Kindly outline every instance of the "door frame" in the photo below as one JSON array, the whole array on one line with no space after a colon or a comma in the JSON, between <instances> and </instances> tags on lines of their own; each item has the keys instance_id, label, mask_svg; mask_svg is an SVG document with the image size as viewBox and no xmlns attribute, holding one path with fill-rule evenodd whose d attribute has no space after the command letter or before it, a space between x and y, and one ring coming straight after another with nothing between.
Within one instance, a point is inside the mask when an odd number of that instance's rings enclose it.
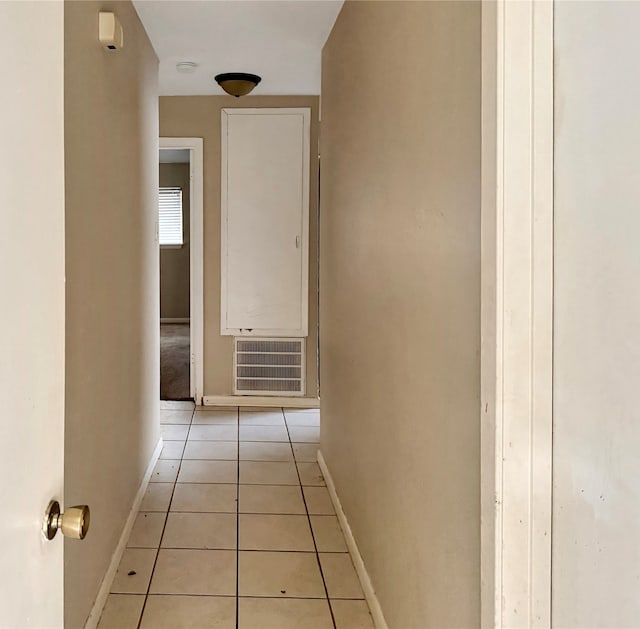
<instances>
[{"instance_id":1,"label":"door frame","mask_svg":"<svg viewBox=\"0 0 640 629\"><path fill-rule=\"evenodd\" d=\"M203 235L204 231L203 218L203 139L195 137L159 137L159 149L186 149L190 151L190 393L197 405L201 405L204 394L203 382L204 346L204 324L203 271Z\"/></svg>"},{"instance_id":2,"label":"door frame","mask_svg":"<svg viewBox=\"0 0 640 629\"><path fill-rule=\"evenodd\" d=\"M553 2L540 0L482 0L482 144L481 399L481 623L483 627L549 627L551 622L551 553L553 305Z\"/></svg>"}]
</instances>

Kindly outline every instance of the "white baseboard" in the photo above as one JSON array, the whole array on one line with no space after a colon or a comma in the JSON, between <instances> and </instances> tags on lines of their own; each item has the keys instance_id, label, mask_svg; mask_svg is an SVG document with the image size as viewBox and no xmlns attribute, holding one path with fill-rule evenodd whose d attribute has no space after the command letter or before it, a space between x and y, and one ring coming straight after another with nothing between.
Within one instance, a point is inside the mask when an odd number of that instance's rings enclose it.
<instances>
[{"instance_id":1,"label":"white baseboard","mask_svg":"<svg viewBox=\"0 0 640 629\"><path fill-rule=\"evenodd\" d=\"M188 317L186 318L160 318L160 322L161 324L166 323L175 323L173 324L182 323L190 323L190 318Z\"/></svg>"},{"instance_id":2,"label":"white baseboard","mask_svg":"<svg viewBox=\"0 0 640 629\"><path fill-rule=\"evenodd\" d=\"M356 542L336 491L334 482L325 462L322 452L318 449L317 459L323 475L342 530L353 562L372 616L376 629L388 629L382 610L365 565L358 548Z\"/></svg>"},{"instance_id":3,"label":"white baseboard","mask_svg":"<svg viewBox=\"0 0 640 629\"><path fill-rule=\"evenodd\" d=\"M203 406L241 406L264 407L307 408L315 409L321 407L319 398L298 397L276 396L260 396L219 395L215 396L203 396Z\"/></svg>"},{"instance_id":4,"label":"white baseboard","mask_svg":"<svg viewBox=\"0 0 640 629\"><path fill-rule=\"evenodd\" d=\"M121 559L127 544L128 540L154 468L162 451L163 441L161 436L152 455L137 493L134 500L128 517L123 529L117 546L113 554L112 559L100 587L90 614L85 624L85 629L96 629L118 568Z\"/></svg>"}]
</instances>

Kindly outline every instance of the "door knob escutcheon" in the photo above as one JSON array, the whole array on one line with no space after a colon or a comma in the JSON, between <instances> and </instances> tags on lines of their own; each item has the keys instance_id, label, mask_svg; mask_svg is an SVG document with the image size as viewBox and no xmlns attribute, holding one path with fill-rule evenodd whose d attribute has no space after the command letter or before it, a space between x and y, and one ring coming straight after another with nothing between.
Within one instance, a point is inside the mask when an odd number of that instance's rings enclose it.
<instances>
[{"instance_id":1,"label":"door knob escutcheon","mask_svg":"<svg viewBox=\"0 0 640 629\"><path fill-rule=\"evenodd\" d=\"M43 524L43 534L47 540L52 540L56 535L58 530L61 530L64 536L74 539L84 539L88 531L90 522L90 511L88 505L81 505L70 507L61 514L59 502L52 500L47 507Z\"/></svg>"}]
</instances>

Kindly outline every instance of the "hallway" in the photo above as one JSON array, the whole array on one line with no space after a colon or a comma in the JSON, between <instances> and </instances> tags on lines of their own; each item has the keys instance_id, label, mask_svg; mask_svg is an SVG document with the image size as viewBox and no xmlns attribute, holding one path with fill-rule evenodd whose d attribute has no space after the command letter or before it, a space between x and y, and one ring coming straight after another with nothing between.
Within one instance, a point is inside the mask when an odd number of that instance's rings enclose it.
<instances>
[{"instance_id":1,"label":"hallway","mask_svg":"<svg viewBox=\"0 0 640 629\"><path fill-rule=\"evenodd\" d=\"M100 629L155 628L330 629L373 629L373 624L316 458L320 417L318 410L252 409L204 410L186 402L162 402L161 418L164 446L133 529L99 625Z\"/></svg>"}]
</instances>

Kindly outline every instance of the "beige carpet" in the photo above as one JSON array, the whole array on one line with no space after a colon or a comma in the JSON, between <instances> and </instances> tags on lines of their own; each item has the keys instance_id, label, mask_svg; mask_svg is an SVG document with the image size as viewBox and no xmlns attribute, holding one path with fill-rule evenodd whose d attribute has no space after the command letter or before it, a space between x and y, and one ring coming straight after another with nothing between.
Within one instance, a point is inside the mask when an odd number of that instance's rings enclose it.
<instances>
[{"instance_id":1,"label":"beige carpet","mask_svg":"<svg viewBox=\"0 0 640 629\"><path fill-rule=\"evenodd\" d=\"M185 324L161 324L160 329L160 396L162 400L185 400L190 398L190 365L189 361L190 349L190 336L189 323Z\"/></svg>"}]
</instances>

